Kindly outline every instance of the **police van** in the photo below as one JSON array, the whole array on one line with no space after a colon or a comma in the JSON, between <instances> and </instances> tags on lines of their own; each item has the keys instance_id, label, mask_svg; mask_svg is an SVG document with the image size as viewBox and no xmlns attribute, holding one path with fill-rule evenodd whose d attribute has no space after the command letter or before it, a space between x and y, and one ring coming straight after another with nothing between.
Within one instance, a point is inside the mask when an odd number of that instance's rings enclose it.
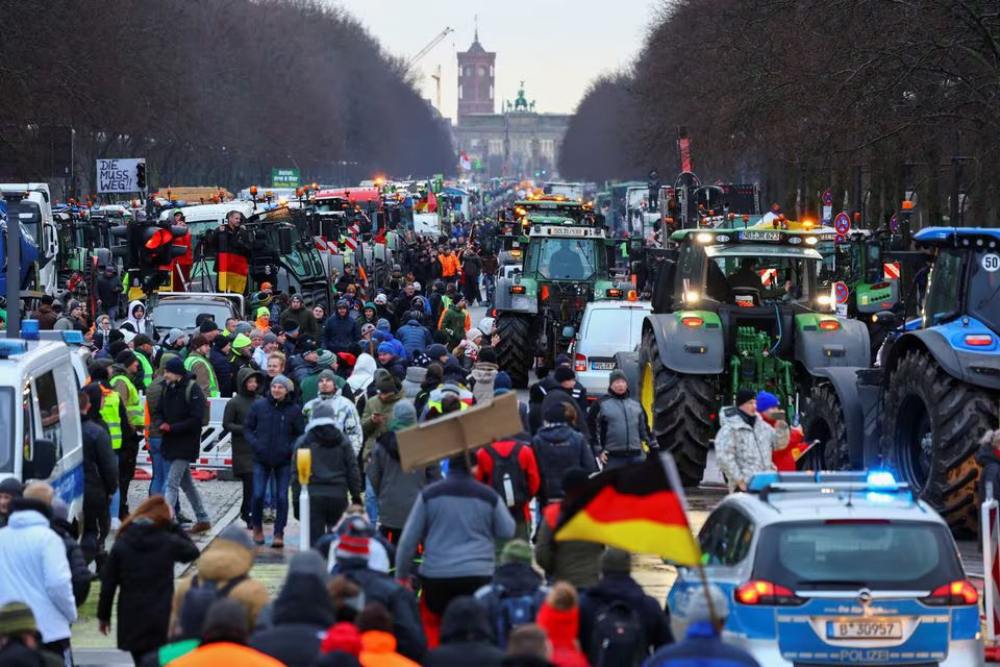
<instances>
[{"instance_id":1,"label":"police van","mask_svg":"<svg viewBox=\"0 0 1000 667\"><path fill-rule=\"evenodd\" d=\"M76 519L82 516L84 484L82 439L78 397L85 373L83 361L74 348L62 341L11 339L1 338L0 343L0 479L13 477L23 482L33 478L50 481L56 493L69 507L69 516Z\"/></svg>"},{"instance_id":2,"label":"police van","mask_svg":"<svg viewBox=\"0 0 1000 667\"><path fill-rule=\"evenodd\" d=\"M804 472L757 474L750 480L748 493L730 494L710 515L699 534L706 577L727 594L730 611L723 632L727 640L750 651L761 665L799 667L826 665L900 665L928 667L970 667L983 664L978 591L967 579L948 525L929 505L915 498L905 484L897 483L890 472ZM682 568L667 598L678 632L685 624L684 612L690 595L701 583L699 572Z\"/></svg>"}]
</instances>

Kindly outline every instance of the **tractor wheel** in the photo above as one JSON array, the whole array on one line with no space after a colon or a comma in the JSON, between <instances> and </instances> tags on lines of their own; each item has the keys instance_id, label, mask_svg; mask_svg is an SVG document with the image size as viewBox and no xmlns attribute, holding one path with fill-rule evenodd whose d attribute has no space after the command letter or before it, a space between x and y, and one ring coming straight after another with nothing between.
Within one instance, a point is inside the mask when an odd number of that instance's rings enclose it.
<instances>
[{"instance_id":1,"label":"tractor wheel","mask_svg":"<svg viewBox=\"0 0 1000 667\"><path fill-rule=\"evenodd\" d=\"M832 386L827 382L820 382L812 387L808 396L803 422L805 440L808 444L819 439L819 444L805 457L810 467L825 470L847 470L852 468L847 437L847 432L842 408L838 397Z\"/></svg>"},{"instance_id":2,"label":"tractor wheel","mask_svg":"<svg viewBox=\"0 0 1000 667\"><path fill-rule=\"evenodd\" d=\"M518 388L527 388L529 372L533 361L529 322L526 318L515 315L501 314L497 318L495 323L496 331L500 338L496 349L499 367L510 375L513 385Z\"/></svg>"},{"instance_id":3,"label":"tractor wheel","mask_svg":"<svg viewBox=\"0 0 1000 667\"><path fill-rule=\"evenodd\" d=\"M974 459L979 440L985 431L997 427L996 396L964 383L948 374L925 352L914 350L904 355L892 375L884 401L881 453L921 497L933 506L957 533L976 533L978 522L978 488L979 467Z\"/></svg>"},{"instance_id":4,"label":"tractor wheel","mask_svg":"<svg viewBox=\"0 0 1000 667\"><path fill-rule=\"evenodd\" d=\"M643 340L640 355L640 401L652 426L651 431L660 448L673 454L682 482L686 486L697 486L703 478L709 442L713 434L713 414L716 410L714 389L706 377L677 374L663 365L655 337L648 331Z\"/></svg>"}]
</instances>

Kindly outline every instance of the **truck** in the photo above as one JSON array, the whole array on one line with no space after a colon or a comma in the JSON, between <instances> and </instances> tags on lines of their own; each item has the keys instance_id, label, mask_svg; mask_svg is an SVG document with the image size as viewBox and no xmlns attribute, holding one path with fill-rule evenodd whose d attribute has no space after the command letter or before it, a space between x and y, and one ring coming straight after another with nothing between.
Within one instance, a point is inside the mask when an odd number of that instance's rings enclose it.
<instances>
[{"instance_id":1,"label":"truck","mask_svg":"<svg viewBox=\"0 0 1000 667\"><path fill-rule=\"evenodd\" d=\"M34 264L34 285L37 290L55 295L58 285L58 260L60 249L59 237L53 214L50 190L48 184L43 182L31 182L27 183L0 183L0 197L15 195L21 197L22 212L21 221L37 250L36 257L30 261Z\"/></svg>"}]
</instances>

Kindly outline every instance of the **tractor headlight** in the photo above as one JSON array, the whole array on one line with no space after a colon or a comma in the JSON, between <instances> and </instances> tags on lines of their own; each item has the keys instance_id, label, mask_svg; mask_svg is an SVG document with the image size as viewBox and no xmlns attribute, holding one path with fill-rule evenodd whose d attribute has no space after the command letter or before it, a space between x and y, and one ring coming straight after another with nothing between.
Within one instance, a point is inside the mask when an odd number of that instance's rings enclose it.
<instances>
[{"instance_id":1,"label":"tractor headlight","mask_svg":"<svg viewBox=\"0 0 1000 667\"><path fill-rule=\"evenodd\" d=\"M686 290L684 293L684 302L687 304L694 304L698 303L700 299L700 293L696 290Z\"/></svg>"},{"instance_id":2,"label":"tractor headlight","mask_svg":"<svg viewBox=\"0 0 1000 667\"><path fill-rule=\"evenodd\" d=\"M818 243L818 239L815 236L805 237L805 244L810 246L814 246Z\"/></svg>"},{"instance_id":3,"label":"tractor headlight","mask_svg":"<svg viewBox=\"0 0 1000 667\"><path fill-rule=\"evenodd\" d=\"M714 240L714 235L705 232L701 232L695 236L695 240L699 243L704 244L710 243Z\"/></svg>"},{"instance_id":4,"label":"tractor headlight","mask_svg":"<svg viewBox=\"0 0 1000 667\"><path fill-rule=\"evenodd\" d=\"M823 307L828 308L833 305L833 300L830 295L824 294L817 297L817 304Z\"/></svg>"}]
</instances>

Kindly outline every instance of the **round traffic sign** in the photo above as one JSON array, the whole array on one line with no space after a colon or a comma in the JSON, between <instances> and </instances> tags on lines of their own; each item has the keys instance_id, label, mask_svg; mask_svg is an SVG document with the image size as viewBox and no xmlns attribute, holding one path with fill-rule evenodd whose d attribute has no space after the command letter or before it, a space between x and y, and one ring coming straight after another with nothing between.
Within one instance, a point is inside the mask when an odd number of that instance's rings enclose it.
<instances>
[{"instance_id":1,"label":"round traffic sign","mask_svg":"<svg viewBox=\"0 0 1000 667\"><path fill-rule=\"evenodd\" d=\"M823 192L822 197L822 204L825 206L832 206L833 198L831 190L828 189Z\"/></svg>"},{"instance_id":2,"label":"round traffic sign","mask_svg":"<svg viewBox=\"0 0 1000 667\"><path fill-rule=\"evenodd\" d=\"M836 299L839 304L843 304L848 301L849 293L849 289L845 282L837 282L834 287Z\"/></svg>"},{"instance_id":3,"label":"round traffic sign","mask_svg":"<svg viewBox=\"0 0 1000 667\"><path fill-rule=\"evenodd\" d=\"M834 218L833 225L839 235L845 236L851 231L851 220L847 213L842 211Z\"/></svg>"}]
</instances>

